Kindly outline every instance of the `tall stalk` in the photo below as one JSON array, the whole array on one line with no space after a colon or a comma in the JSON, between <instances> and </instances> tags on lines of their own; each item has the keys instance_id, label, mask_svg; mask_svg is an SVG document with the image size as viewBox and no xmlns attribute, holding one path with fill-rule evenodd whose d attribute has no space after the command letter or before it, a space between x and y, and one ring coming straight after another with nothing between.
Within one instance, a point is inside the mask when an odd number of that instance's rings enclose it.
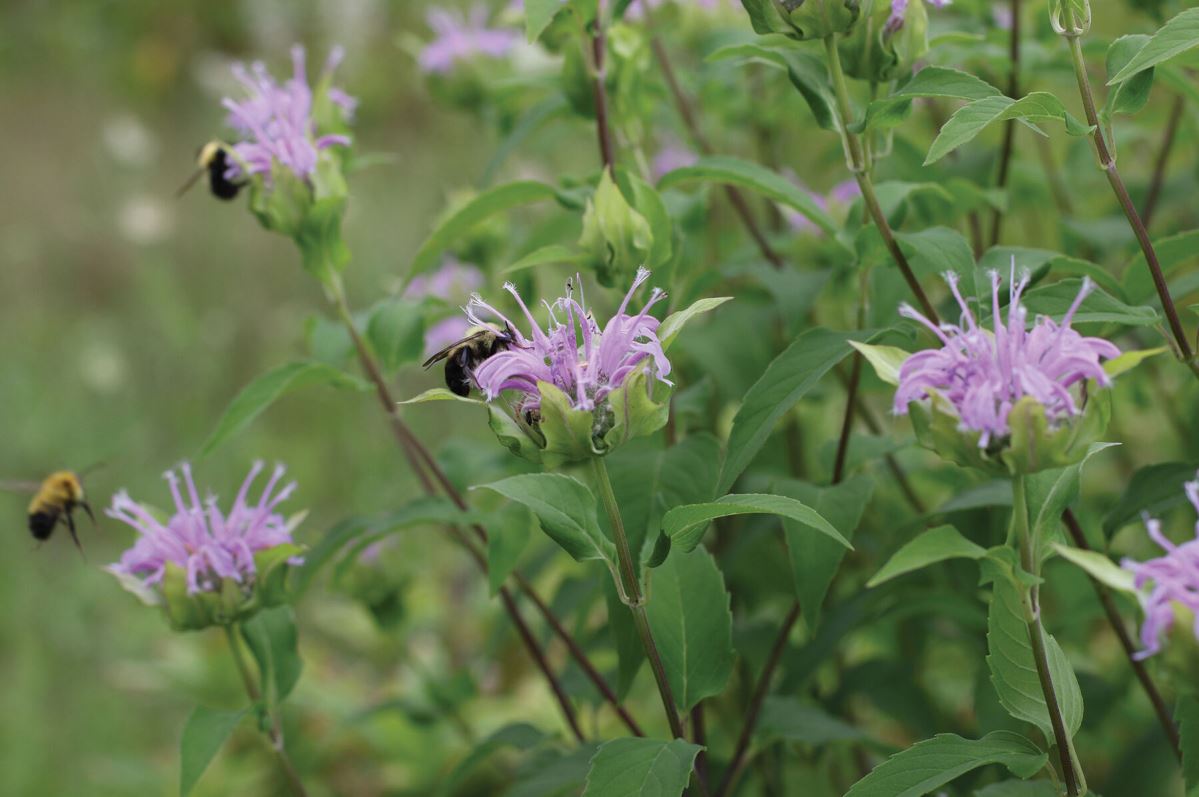
<instances>
[{"instance_id":1,"label":"tall stalk","mask_svg":"<svg viewBox=\"0 0 1199 797\"><path fill-rule=\"evenodd\" d=\"M1039 586L1020 585L1021 600L1038 678L1049 716L1068 797L1077 797L1086 789L1081 767L1077 763L1072 740L1066 728L1057 694L1050 671L1039 602ZM1037 559L1028 520L1028 510L1024 476L1016 476L1013 480L1013 498L1010 539L1016 539L1019 549L1021 566L1029 575L1038 576L1040 568Z\"/></svg>"},{"instance_id":2,"label":"tall stalk","mask_svg":"<svg viewBox=\"0 0 1199 797\"><path fill-rule=\"evenodd\" d=\"M839 128L851 170L860 188L864 204L881 235L888 251L899 268L904 279L926 317L935 324L939 324L939 316L920 285L906 257L899 246L878 200L870 174L870 168L860 138L848 129L853 117L847 84L839 56L835 35L831 34L824 38L831 80L837 102L839 118Z\"/></svg>"},{"instance_id":3,"label":"tall stalk","mask_svg":"<svg viewBox=\"0 0 1199 797\"><path fill-rule=\"evenodd\" d=\"M1070 3L1062 3L1065 32L1061 34L1066 38L1087 122L1093 129L1092 137L1099 162L1136 238L1144 256L1165 315L1179 356L1199 379L1199 367L1164 277L1157 254L1149 237L1148 232L1126 188L1103 134L1103 126L1099 120L1080 40L1081 32L1076 25L1074 13Z\"/></svg>"},{"instance_id":4,"label":"tall stalk","mask_svg":"<svg viewBox=\"0 0 1199 797\"><path fill-rule=\"evenodd\" d=\"M1009 78L1007 95L1013 99L1019 99L1020 47L1020 0L1010 0L1011 26L1009 42ZM1013 119L1006 122L1000 156L996 187L1002 191L1007 184L1013 150L1016 121ZM997 245L1001 236L1003 214L997 207L992 213L991 246Z\"/></svg>"},{"instance_id":5,"label":"tall stalk","mask_svg":"<svg viewBox=\"0 0 1199 797\"><path fill-rule=\"evenodd\" d=\"M265 704L269 722L268 728L265 732L293 793L300 797L307 797L307 792L285 748L281 720L273 696L267 696ZM252 703L257 703L263 700L263 695L252 673L243 653L239 639L240 626L225 625L224 628L230 652L243 683L244 689Z\"/></svg>"},{"instance_id":6,"label":"tall stalk","mask_svg":"<svg viewBox=\"0 0 1199 797\"><path fill-rule=\"evenodd\" d=\"M639 579L617 500L604 461L601 457L592 457L592 461L595 485L610 521L618 559L618 591L622 600L630 610L653 674L672 734L675 738L686 739L676 702L649 624L645 599L641 591Z\"/></svg>"}]
</instances>

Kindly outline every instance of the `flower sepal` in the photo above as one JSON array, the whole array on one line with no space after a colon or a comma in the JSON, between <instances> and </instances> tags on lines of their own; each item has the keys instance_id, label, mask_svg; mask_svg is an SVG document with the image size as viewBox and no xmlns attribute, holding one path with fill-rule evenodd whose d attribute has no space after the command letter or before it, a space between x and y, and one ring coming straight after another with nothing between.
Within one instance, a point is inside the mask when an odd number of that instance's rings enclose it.
<instances>
[{"instance_id":1,"label":"flower sepal","mask_svg":"<svg viewBox=\"0 0 1199 797\"><path fill-rule=\"evenodd\" d=\"M1025 475L1078 463L1086 457L1091 445L1098 442L1106 430L1111 414L1110 391L1093 389L1081 415L1069 422L1053 428L1047 419L1044 406L1029 396L1022 397L1012 408L1008 417L1010 434L1003 437L993 437L987 445L979 445L983 433L962 428L959 419L943 396L933 391L928 402L911 402L908 408L916 436L920 444L956 464L1004 477Z\"/></svg>"},{"instance_id":2,"label":"flower sepal","mask_svg":"<svg viewBox=\"0 0 1199 797\"><path fill-rule=\"evenodd\" d=\"M600 437L606 454L633 438L651 435L664 427L669 418L672 387L650 377L646 370L642 369L629 377L620 388L609 394L606 410L611 422L610 427Z\"/></svg>"},{"instance_id":3,"label":"flower sepal","mask_svg":"<svg viewBox=\"0 0 1199 797\"><path fill-rule=\"evenodd\" d=\"M535 430L543 440L540 455L541 462L548 468L555 468L566 463L585 460L606 453L605 449L597 446L597 426L602 428L606 408L603 404L594 411L574 408L570 399L562 390L550 383L542 381L537 384L541 399Z\"/></svg>"},{"instance_id":4,"label":"flower sepal","mask_svg":"<svg viewBox=\"0 0 1199 797\"><path fill-rule=\"evenodd\" d=\"M289 577L293 569L293 565L298 561L304 550L303 546L285 543L257 552L254 557L257 576L255 581L253 598L258 602L256 608L271 608L286 604L290 594Z\"/></svg>"},{"instance_id":5,"label":"flower sepal","mask_svg":"<svg viewBox=\"0 0 1199 797\"><path fill-rule=\"evenodd\" d=\"M877 82L885 82L901 78L910 73L916 61L926 55L929 49L927 33L928 25L927 8L922 0L910 0L898 15L889 0L864 0L862 4L862 19L852 32L840 42L839 47L845 72L855 78Z\"/></svg>"}]
</instances>

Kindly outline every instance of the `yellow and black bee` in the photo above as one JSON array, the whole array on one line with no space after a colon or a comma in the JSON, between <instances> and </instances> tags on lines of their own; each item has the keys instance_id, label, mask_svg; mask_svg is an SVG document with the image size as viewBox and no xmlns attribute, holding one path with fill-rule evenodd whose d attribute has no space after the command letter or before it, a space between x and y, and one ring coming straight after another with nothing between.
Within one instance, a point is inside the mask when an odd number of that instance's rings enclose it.
<instances>
[{"instance_id":1,"label":"yellow and black bee","mask_svg":"<svg viewBox=\"0 0 1199 797\"><path fill-rule=\"evenodd\" d=\"M179 190L176 196L181 196L189 190L201 176L207 173L210 190L215 197L222 200L233 200L246 184L245 180L230 180L226 175L231 162L227 146L220 141L211 141L200 148L197 157L197 170Z\"/></svg>"},{"instance_id":2,"label":"yellow and black bee","mask_svg":"<svg viewBox=\"0 0 1199 797\"><path fill-rule=\"evenodd\" d=\"M445 360L445 381L448 389L456 395L464 397L469 395L472 384L471 371L479 364L490 357L510 347L516 341L511 329L502 331L490 324L468 330L468 335L431 356L422 366L426 369L440 361Z\"/></svg>"},{"instance_id":3,"label":"yellow and black bee","mask_svg":"<svg viewBox=\"0 0 1199 797\"><path fill-rule=\"evenodd\" d=\"M12 491L26 491L35 493L28 507L28 528L33 537L41 543L49 538L58 524L63 523L68 529L76 547L82 552L82 547L78 537L73 512L81 507L95 524L95 516L86 500L80 477L72 471L64 470L52 473L41 482L12 482L0 483L1 486Z\"/></svg>"}]
</instances>

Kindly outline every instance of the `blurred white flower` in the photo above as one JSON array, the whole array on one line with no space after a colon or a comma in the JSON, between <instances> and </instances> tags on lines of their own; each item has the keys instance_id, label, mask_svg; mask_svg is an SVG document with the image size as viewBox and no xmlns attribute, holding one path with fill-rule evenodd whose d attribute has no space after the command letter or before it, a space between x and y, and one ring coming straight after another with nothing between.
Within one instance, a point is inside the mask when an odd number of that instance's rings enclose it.
<instances>
[{"instance_id":1,"label":"blurred white flower","mask_svg":"<svg viewBox=\"0 0 1199 797\"><path fill-rule=\"evenodd\" d=\"M175 224L174 211L159 198L148 195L135 195L124 201L118 212L117 225L122 235L131 242L138 245L148 245L160 242L173 232Z\"/></svg>"},{"instance_id":2,"label":"blurred white flower","mask_svg":"<svg viewBox=\"0 0 1199 797\"><path fill-rule=\"evenodd\" d=\"M101 139L111 157L122 165L134 167L146 167L156 161L159 149L158 139L135 115L128 113L122 113L106 119L101 128Z\"/></svg>"}]
</instances>

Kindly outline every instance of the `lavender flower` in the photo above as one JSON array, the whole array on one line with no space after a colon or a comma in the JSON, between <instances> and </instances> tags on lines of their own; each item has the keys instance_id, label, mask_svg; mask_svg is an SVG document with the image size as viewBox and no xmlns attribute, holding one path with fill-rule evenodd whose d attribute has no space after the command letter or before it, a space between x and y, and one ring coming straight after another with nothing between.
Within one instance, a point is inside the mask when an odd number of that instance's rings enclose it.
<instances>
[{"instance_id":1,"label":"lavender flower","mask_svg":"<svg viewBox=\"0 0 1199 797\"><path fill-rule=\"evenodd\" d=\"M428 12L427 22L437 36L422 51L418 58L419 67L423 72L442 74L449 72L459 62L478 56L501 58L509 54L519 43L521 37L517 31L487 27L487 8L476 3L467 16L443 9L433 9Z\"/></svg>"},{"instance_id":2,"label":"lavender flower","mask_svg":"<svg viewBox=\"0 0 1199 797\"><path fill-rule=\"evenodd\" d=\"M631 20L639 20L645 17L645 9L642 4L646 4L652 10L664 5L665 0L632 0L625 13L625 18ZM682 4L685 7L693 7L709 11L716 10L725 4L726 0L691 0Z\"/></svg>"},{"instance_id":3,"label":"lavender flower","mask_svg":"<svg viewBox=\"0 0 1199 797\"><path fill-rule=\"evenodd\" d=\"M162 583L170 564L185 570L188 594L219 591L223 579L230 579L247 589L252 588L257 571L254 556L257 552L292 543L291 529L276 508L293 493L296 486L293 481L276 492L275 488L286 470L282 465L276 467L256 504L247 504L247 493L264 465L256 461L241 487L227 515L221 513L214 495L201 502L189 464L183 463L180 468L187 495L181 493L179 478L173 470L165 474L175 506L174 514L165 522L159 520L143 505L133 501L125 490L117 493L105 514L134 528L140 535L132 547L125 552L118 563L108 566L112 573L140 578L147 587Z\"/></svg>"},{"instance_id":4,"label":"lavender flower","mask_svg":"<svg viewBox=\"0 0 1199 797\"><path fill-rule=\"evenodd\" d=\"M507 390L519 393L517 409L521 415L539 410L541 401L538 382L551 383L568 397L574 409L593 410L603 403L611 392L620 388L631 375L646 367L664 384L672 384L665 378L672 369L657 335L659 321L649 314L649 309L666 295L656 287L639 313L632 315L626 312L634 293L650 277L650 272L642 267L616 313L602 329L586 306L581 289L577 301L568 285L567 295L546 306L550 321L547 330L542 330L512 284L503 286L515 298L531 327L531 338L522 334L510 320L476 294L465 309L472 324L486 323L479 313L498 319L515 339L511 348L491 356L474 370L474 380L490 402Z\"/></svg>"},{"instance_id":5,"label":"lavender flower","mask_svg":"<svg viewBox=\"0 0 1199 797\"><path fill-rule=\"evenodd\" d=\"M890 14L884 28L885 32L889 34L893 34L899 31L903 27L909 3L909 0L891 0L891 7ZM942 8L950 4L953 0L929 0L934 7L938 8Z\"/></svg>"},{"instance_id":6,"label":"lavender flower","mask_svg":"<svg viewBox=\"0 0 1199 797\"><path fill-rule=\"evenodd\" d=\"M651 173L656 182L669 172L692 165L699 159L696 153L675 141L669 140L660 148L654 156L651 163Z\"/></svg>"},{"instance_id":7,"label":"lavender flower","mask_svg":"<svg viewBox=\"0 0 1199 797\"><path fill-rule=\"evenodd\" d=\"M1136 659L1145 659L1161 651L1163 638L1171 629L1175 621L1175 603L1192 612L1195 625L1193 632L1199 638L1199 522L1195 529L1196 538L1177 545L1169 540L1162 532L1160 521L1145 514L1144 521L1149 536L1167 553L1163 556L1143 562L1126 559L1122 561L1122 566L1134 575L1134 583L1138 590L1143 590L1152 581L1152 589L1141 593L1140 598L1146 618L1141 628L1141 640L1145 649L1136 654ZM1185 493L1192 504L1199 513L1199 480L1185 483Z\"/></svg>"},{"instance_id":8,"label":"lavender flower","mask_svg":"<svg viewBox=\"0 0 1199 797\"><path fill-rule=\"evenodd\" d=\"M292 50L293 76L280 86L261 62L254 62L248 71L241 63L233 67L234 74L247 90L247 97L240 101L225 97L223 104L228 111L228 124L244 138L232 146L236 156L226 176L234 180L244 173L270 175L273 164L277 163L302 179L307 179L315 172L320 151L336 145L347 146L351 139L341 134L318 135L314 112L314 93L307 80L304 48L297 45ZM354 110L357 101L339 89L325 88L325 97L348 119ZM319 85L327 86L332 74L344 55L342 48L334 48L326 62Z\"/></svg>"},{"instance_id":9,"label":"lavender flower","mask_svg":"<svg viewBox=\"0 0 1199 797\"><path fill-rule=\"evenodd\" d=\"M1041 404L1051 426L1080 413L1080 403L1070 389L1090 378L1105 386L1111 383L1099 360L1118 356L1118 348L1106 340L1081 336L1069 326L1072 318L1093 285L1088 278L1060 323L1039 316L1031 329L1026 329L1027 313L1019 300L1030 278L1025 273L1016 284L1014 260L1007 325L1002 324L999 301L1000 275L992 271L991 276L994 334L979 326L959 290L956 274L944 275L962 311L961 323L936 326L909 305L901 307L901 314L925 324L941 341L944 346L911 354L902 364L893 406L896 414L906 414L910 402L928 398L934 393L949 401L959 420L959 429L980 432L979 447L984 449L994 440L1009 435L1008 415L1017 401L1028 395Z\"/></svg>"},{"instance_id":10,"label":"lavender flower","mask_svg":"<svg viewBox=\"0 0 1199 797\"><path fill-rule=\"evenodd\" d=\"M855 180L848 180L840 182L832 187L827 195L821 195L805 187L795 173L791 172L787 175L797 186L806 191L815 204L823 210L827 210L831 204L847 205L860 195L860 188ZM821 233L820 228L804 215L790 206L779 205L779 210L790 228L797 232Z\"/></svg>"}]
</instances>

